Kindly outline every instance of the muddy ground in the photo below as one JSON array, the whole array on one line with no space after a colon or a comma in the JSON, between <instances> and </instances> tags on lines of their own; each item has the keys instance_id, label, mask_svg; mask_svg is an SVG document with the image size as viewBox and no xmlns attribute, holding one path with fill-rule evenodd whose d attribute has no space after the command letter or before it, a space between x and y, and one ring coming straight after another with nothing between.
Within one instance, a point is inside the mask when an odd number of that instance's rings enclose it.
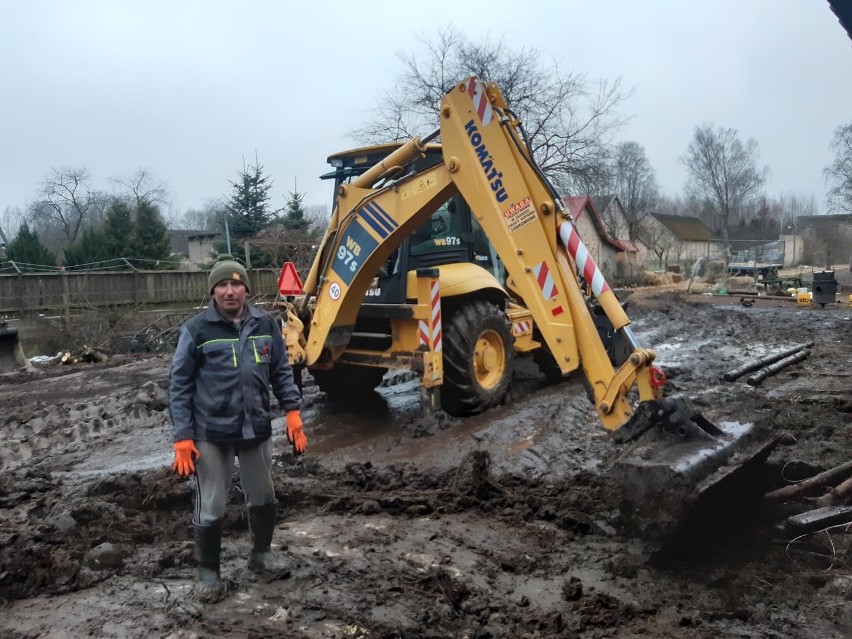
<instances>
[{"instance_id":1,"label":"muddy ground","mask_svg":"<svg viewBox=\"0 0 852 639\"><path fill-rule=\"evenodd\" d=\"M638 289L629 293L629 313L642 344L655 348L672 390L685 393L714 421L752 422L797 437L796 445L777 449L763 468L671 552L660 552L660 539L642 539L627 526L614 462L623 449L599 425L579 380L549 386L529 361L518 365L507 405L472 419L434 419L421 413L417 383L392 372L383 387L356 406L336 407L306 378L305 419L310 453L297 459L278 435L274 478L282 507L274 542L292 559L292 575L286 580L259 582L244 571L248 524L236 482L227 516L222 566L231 594L217 605L200 605L188 597L194 572L190 531L192 487L169 471L172 455L165 400L169 356L117 356L106 363L51 367L0 375L0 636L13 639L75 637L346 637L365 638L700 637L823 638L852 637L852 531L845 522L803 535L778 526L786 516L811 510L816 504L803 498L778 505L744 499L850 460L852 444L852 308L847 304L799 309L794 302L764 299L746 307L737 296L686 295L685 284L669 289ZM812 340L811 356L757 385L721 381L721 374L748 361Z\"/></svg>"}]
</instances>

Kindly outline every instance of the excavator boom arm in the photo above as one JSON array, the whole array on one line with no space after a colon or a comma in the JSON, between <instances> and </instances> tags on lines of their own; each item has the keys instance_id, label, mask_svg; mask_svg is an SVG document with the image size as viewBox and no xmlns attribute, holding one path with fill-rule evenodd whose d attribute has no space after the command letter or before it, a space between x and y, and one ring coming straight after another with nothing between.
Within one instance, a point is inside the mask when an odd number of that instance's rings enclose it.
<instances>
[{"instance_id":1,"label":"excavator boom arm","mask_svg":"<svg viewBox=\"0 0 852 639\"><path fill-rule=\"evenodd\" d=\"M441 135L445 161L458 188L499 254L510 275L509 286L531 312L542 336L563 374L581 367L594 393L596 411L608 430L617 429L630 419L632 411L626 395L628 386L615 382L617 376L595 326L577 277L578 254L582 259L583 273L616 328L624 328L629 321L579 238L558 197L532 161L520 135L519 123L511 116L497 87L470 77L443 97L441 111ZM654 357L650 355L626 362L626 366L641 375L648 372L640 370Z\"/></svg>"}]
</instances>

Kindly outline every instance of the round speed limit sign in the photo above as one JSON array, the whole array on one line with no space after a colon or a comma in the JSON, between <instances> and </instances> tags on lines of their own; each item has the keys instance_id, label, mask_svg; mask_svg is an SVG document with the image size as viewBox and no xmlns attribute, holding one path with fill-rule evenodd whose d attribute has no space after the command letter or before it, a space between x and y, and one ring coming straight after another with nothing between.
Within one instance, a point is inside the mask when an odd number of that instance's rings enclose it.
<instances>
[{"instance_id":1,"label":"round speed limit sign","mask_svg":"<svg viewBox=\"0 0 852 639\"><path fill-rule=\"evenodd\" d=\"M329 289L329 294L332 300L336 300L340 297L341 291L340 285L336 282L331 282Z\"/></svg>"}]
</instances>

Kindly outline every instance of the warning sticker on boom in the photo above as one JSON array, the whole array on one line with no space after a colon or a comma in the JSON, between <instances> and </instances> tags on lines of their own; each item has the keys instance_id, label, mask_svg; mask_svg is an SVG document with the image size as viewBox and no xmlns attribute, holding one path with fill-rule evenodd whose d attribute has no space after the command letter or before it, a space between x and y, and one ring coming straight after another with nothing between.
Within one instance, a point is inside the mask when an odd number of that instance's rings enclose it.
<instances>
[{"instance_id":1,"label":"warning sticker on boom","mask_svg":"<svg viewBox=\"0 0 852 639\"><path fill-rule=\"evenodd\" d=\"M503 212L505 221L510 232L514 232L536 219L536 215L535 208L530 197L528 197L514 204L510 208Z\"/></svg>"}]
</instances>

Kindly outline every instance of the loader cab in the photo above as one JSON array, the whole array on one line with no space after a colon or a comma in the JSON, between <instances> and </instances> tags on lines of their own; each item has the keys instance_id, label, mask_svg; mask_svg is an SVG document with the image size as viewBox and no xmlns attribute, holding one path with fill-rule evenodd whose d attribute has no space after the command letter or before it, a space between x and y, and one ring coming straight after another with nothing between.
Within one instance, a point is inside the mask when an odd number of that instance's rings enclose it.
<instances>
[{"instance_id":1,"label":"loader cab","mask_svg":"<svg viewBox=\"0 0 852 639\"><path fill-rule=\"evenodd\" d=\"M439 206L429 219L406 238L381 269L367 295L366 302L389 304L405 302L406 274L413 270L446 264L470 262L477 264L493 274L498 281L505 285L505 270L487 236L471 213L470 208L460 194L456 194ZM335 169L323 175L320 179L334 179L335 194L339 185L350 182L398 148L401 144L385 144L349 150L329 156L328 162ZM404 174L396 179L414 172L420 172L443 161L440 144L429 144L425 155L407 166Z\"/></svg>"}]
</instances>

